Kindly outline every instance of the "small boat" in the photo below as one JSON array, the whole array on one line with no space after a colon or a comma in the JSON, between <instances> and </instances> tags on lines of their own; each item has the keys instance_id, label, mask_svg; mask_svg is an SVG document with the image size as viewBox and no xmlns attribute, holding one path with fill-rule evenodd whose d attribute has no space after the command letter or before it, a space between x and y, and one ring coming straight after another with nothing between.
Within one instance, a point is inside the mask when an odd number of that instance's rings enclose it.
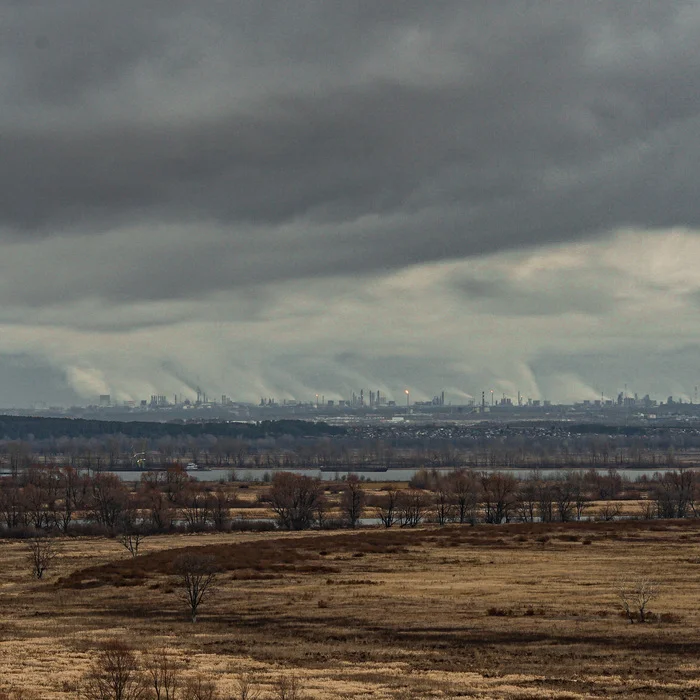
<instances>
[{"instance_id":1,"label":"small boat","mask_svg":"<svg viewBox=\"0 0 700 700\"><path fill-rule=\"evenodd\" d=\"M188 471L198 471L199 469L198 465L193 462L191 462L186 465L185 470Z\"/></svg>"}]
</instances>

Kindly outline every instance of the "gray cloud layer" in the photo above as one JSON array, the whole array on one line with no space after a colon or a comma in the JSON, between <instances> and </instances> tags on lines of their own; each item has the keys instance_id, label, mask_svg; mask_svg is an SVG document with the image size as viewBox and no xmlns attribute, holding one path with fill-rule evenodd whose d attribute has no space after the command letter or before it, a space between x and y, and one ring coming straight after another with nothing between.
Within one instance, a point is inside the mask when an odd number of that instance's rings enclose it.
<instances>
[{"instance_id":1,"label":"gray cloud layer","mask_svg":"<svg viewBox=\"0 0 700 700\"><path fill-rule=\"evenodd\" d=\"M700 229L697 164L700 159L700 7L694 2L651 3L581 0L575 3L487 1L286 2L188 3L181 0L108 3L67 0L58 4L3 1L0 7L0 294L4 324L120 334L201 321L220 324L269 323L280 300L308 280L339 280L347 306L361 300L361 287L405 268L603 238L617 229ZM621 293L617 285L588 269L575 280L568 271L549 279L549 288L513 284L505 267L466 271L451 289L496 323L508 316L608 315ZM266 386L265 373L307 388L306 369L283 357L248 364L256 385ZM320 343L315 350L329 377L353 365L352 354L340 362ZM88 364L103 373L106 386L125 384L112 364L92 356ZM385 359L368 357L370 381L385 370ZM405 366L436 359L428 346ZM55 353L48 360L67 372L66 359ZM437 382L436 373L425 370L425 384ZM531 360L512 353L512 366ZM6 352L28 352L14 345Z\"/></svg>"}]
</instances>

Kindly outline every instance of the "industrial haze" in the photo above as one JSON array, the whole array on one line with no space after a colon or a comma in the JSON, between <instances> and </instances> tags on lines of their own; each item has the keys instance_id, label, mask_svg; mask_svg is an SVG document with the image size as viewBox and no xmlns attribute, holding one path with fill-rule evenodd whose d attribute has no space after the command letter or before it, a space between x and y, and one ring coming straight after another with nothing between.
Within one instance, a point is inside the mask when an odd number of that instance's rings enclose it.
<instances>
[{"instance_id":1,"label":"industrial haze","mask_svg":"<svg viewBox=\"0 0 700 700\"><path fill-rule=\"evenodd\" d=\"M494 391L482 391L479 400L455 401L444 390L429 400L412 400L409 390L405 390L398 401L377 390L359 390L346 399L329 399L320 394L307 401L261 397L257 403L238 401L224 394L215 400L197 386L195 400L177 394L169 398L162 394L139 400L117 401L109 394L100 395L97 399L84 405L52 406L40 403L29 408L0 408L1 413L11 416L59 417L80 418L101 421L141 421L209 426L219 423L251 423L263 421L312 421L324 424L346 426L396 425L401 424L409 426L505 423L516 421L551 422L566 427L567 423L578 422L612 426L679 426L683 424L693 429L700 421L700 405L697 386L692 391L693 399L686 401L679 397L668 396L664 401L623 390L613 399L607 399L603 393L598 399L561 403L531 398L518 393L517 397L496 396Z\"/></svg>"}]
</instances>

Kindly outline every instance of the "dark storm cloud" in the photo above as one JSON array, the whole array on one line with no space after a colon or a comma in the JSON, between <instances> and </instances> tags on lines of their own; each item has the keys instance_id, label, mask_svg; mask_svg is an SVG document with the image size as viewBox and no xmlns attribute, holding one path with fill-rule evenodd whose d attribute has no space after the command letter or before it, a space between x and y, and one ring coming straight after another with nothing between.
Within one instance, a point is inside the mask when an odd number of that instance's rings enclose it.
<instances>
[{"instance_id":1,"label":"dark storm cloud","mask_svg":"<svg viewBox=\"0 0 700 700\"><path fill-rule=\"evenodd\" d=\"M68 0L57 5L4 2L0 134L0 224L8 237L47 237L57 232L111 235L123 228L141 226L151 248L162 248L161 260L149 259L149 274L128 264L82 288L87 293L118 300L171 298L271 280L380 269L594 235L618 226L700 225L696 164L700 158L700 51L696 40L700 11L695 3L402 2L192 3L169 2L100 4ZM191 226L189 246L167 231L175 224ZM67 288L67 299L84 292Z\"/></svg>"},{"instance_id":2,"label":"dark storm cloud","mask_svg":"<svg viewBox=\"0 0 700 700\"><path fill-rule=\"evenodd\" d=\"M548 276L543 285L542 279L516 283L502 275L493 275L488 279L477 276L464 276L455 283L455 287L469 302L473 303L475 311L501 316L544 316L576 313L600 316L612 311L615 303L613 290L577 276L572 278L571 274L562 273Z\"/></svg>"}]
</instances>

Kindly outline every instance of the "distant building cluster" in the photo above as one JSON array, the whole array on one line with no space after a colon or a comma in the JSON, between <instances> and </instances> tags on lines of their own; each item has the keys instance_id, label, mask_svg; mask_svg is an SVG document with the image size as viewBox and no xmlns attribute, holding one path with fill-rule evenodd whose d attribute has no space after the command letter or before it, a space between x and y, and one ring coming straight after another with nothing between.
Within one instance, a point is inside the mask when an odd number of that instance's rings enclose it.
<instances>
[{"instance_id":1,"label":"distant building cluster","mask_svg":"<svg viewBox=\"0 0 700 700\"><path fill-rule=\"evenodd\" d=\"M625 392L619 392L616 399L602 397L594 400L587 399L571 404L554 404L550 401L523 397L519 392L516 398L503 395L497 399L494 392L481 391L481 401L477 404L473 398L453 404L460 407L473 408L477 411L488 412L500 409L568 407L583 409L604 409L621 408L646 410L661 406L693 405L698 403L669 396L665 403L652 399L648 393L640 398L637 393L630 396ZM401 407L405 405L389 398L379 390L360 390L346 399L327 399L322 395L316 394L314 399L307 401L292 399L277 400L271 397L261 397L257 408L303 407L311 409L368 409ZM113 402L110 394L99 395L97 408L145 408L150 409L211 407L218 406L228 407L253 405L245 402L237 402L225 394L221 395L220 401L210 400L205 392L197 387L195 400L174 396L171 402L166 395L151 395L150 400ZM445 390L435 395L432 400L411 402L409 390L405 390L406 405L415 409L447 407Z\"/></svg>"},{"instance_id":2,"label":"distant building cluster","mask_svg":"<svg viewBox=\"0 0 700 700\"><path fill-rule=\"evenodd\" d=\"M404 400L397 401L379 389L359 389L344 399L326 399L323 394L315 394L306 401L262 396L258 404L237 401L222 393L219 400L211 399L201 388L196 387L194 398L176 394L172 396L153 394L148 399L115 401L110 394L99 394L97 402L85 407L46 407L30 409L33 416L38 414L107 417L118 420L220 420L250 421L289 418L332 421L362 421L481 420L507 420L548 416L564 419L596 420L614 414L630 416L643 420L654 420L658 417L700 415L700 405L695 387L694 400L670 396L664 401L653 399L648 395L628 394L626 387L613 398L609 398L603 393L599 399L586 399L569 404L555 404L545 399L526 397L519 392L517 396L497 395L495 390L481 391L479 401L469 397L452 403L443 389L430 400L412 400L409 389L403 389Z\"/></svg>"}]
</instances>

